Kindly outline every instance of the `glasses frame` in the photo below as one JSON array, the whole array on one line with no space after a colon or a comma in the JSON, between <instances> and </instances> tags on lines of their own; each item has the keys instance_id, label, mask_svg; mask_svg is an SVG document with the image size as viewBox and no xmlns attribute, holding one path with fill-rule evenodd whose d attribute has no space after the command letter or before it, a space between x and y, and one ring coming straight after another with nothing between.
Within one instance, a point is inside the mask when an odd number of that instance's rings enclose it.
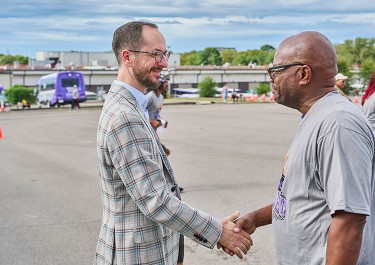
<instances>
[{"instance_id":1,"label":"glasses frame","mask_svg":"<svg viewBox=\"0 0 375 265\"><path fill-rule=\"evenodd\" d=\"M167 50L163 52L161 51L150 51L152 52L137 50L128 50L131 52L139 53L143 53L151 55L155 60L158 64L159 63L163 60L163 56L168 60L171 53L171 52Z\"/></svg>"},{"instance_id":2,"label":"glasses frame","mask_svg":"<svg viewBox=\"0 0 375 265\"><path fill-rule=\"evenodd\" d=\"M280 72L292 66L300 65L301 66L306 65L302 63L293 63L289 64L279 65L267 68L267 72L268 72L269 76L273 81L274 79L273 74L279 73Z\"/></svg>"}]
</instances>

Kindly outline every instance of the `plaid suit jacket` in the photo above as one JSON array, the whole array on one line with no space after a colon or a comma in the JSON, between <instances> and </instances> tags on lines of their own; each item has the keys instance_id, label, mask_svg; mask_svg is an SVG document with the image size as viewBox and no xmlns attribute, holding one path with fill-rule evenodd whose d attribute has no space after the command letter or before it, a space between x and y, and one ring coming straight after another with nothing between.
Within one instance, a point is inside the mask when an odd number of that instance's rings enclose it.
<instances>
[{"instance_id":1,"label":"plaid suit jacket","mask_svg":"<svg viewBox=\"0 0 375 265\"><path fill-rule=\"evenodd\" d=\"M144 114L143 110L132 94L124 87L113 83L107 97L100 117L97 135L97 149L103 208L103 218L96 250L94 264L176 264L178 255L178 245L180 233L209 248L213 248L221 236L222 224L220 220L191 207L177 198L179 190L171 167L154 132Z\"/></svg>"}]
</instances>

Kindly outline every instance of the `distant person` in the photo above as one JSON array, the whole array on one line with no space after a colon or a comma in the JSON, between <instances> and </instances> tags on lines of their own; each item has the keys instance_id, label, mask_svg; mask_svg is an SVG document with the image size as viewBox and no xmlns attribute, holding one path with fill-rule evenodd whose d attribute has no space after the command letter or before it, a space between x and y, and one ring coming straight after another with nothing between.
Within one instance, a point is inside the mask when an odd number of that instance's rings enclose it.
<instances>
[{"instance_id":1,"label":"distant person","mask_svg":"<svg viewBox=\"0 0 375 265\"><path fill-rule=\"evenodd\" d=\"M161 75L160 81L160 85L146 94L146 95L148 99L146 108L148 111L149 116L152 127L156 130L160 127L162 127L166 128L168 124L168 122L167 121L162 119L160 114L163 106L164 97L164 93L168 90L168 81L166 77L162 76Z\"/></svg>"},{"instance_id":2,"label":"distant person","mask_svg":"<svg viewBox=\"0 0 375 265\"><path fill-rule=\"evenodd\" d=\"M348 97L343 91L344 87L345 89L345 83L347 79L348 81L348 76L343 75L342 73L338 73L335 77L336 80L335 87L340 93L341 94L347 98L347 99L351 101Z\"/></svg>"},{"instance_id":3,"label":"distant person","mask_svg":"<svg viewBox=\"0 0 375 265\"><path fill-rule=\"evenodd\" d=\"M149 117L151 126L153 127L160 141L160 138L157 131L161 128L167 128L169 122L161 118L161 111L163 107L164 96L168 89L168 83L169 79L166 75L161 75L160 79L160 85L146 94L148 99L146 108L148 112ZM170 151L165 145L161 143L163 150L168 157L170 155ZM183 191L183 187L179 187L181 193Z\"/></svg>"},{"instance_id":4,"label":"distant person","mask_svg":"<svg viewBox=\"0 0 375 265\"><path fill-rule=\"evenodd\" d=\"M164 95L168 89L168 78L164 76L160 76L160 85L154 89L151 89L146 95L148 99L146 108L148 111L151 126L155 129L153 130L157 131L159 127L160 128L167 128L169 122L163 119L162 120L161 114L162 106L163 108ZM167 148L162 144L164 150L167 156L170 154L170 150Z\"/></svg>"},{"instance_id":5,"label":"distant person","mask_svg":"<svg viewBox=\"0 0 375 265\"><path fill-rule=\"evenodd\" d=\"M73 110L76 105L80 110L79 98L79 94L78 89L76 85L74 85L73 92L73 99L71 107Z\"/></svg>"},{"instance_id":6,"label":"distant person","mask_svg":"<svg viewBox=\"0 0 375 265\"><path fill-rule=\"evenodd\" d=\"M278 264L290 265L317 264L374 265L375 258L375 139L368 121L359 108L342 97L334 86L337 69L337 55L333 44L323 35L317 32L308 31L289 37L282 41L275 53L273 67L267 68L276 102L299 111L302 115L299 126L287 153L273 203L245 215L237 221L236 226L252 234L258 227L272 224Z\"/></svg>"},{"instance_id":7,"label":"distant person","mask_svg":"<svg viewBox=\"0 0 375 265\"><path fill-rule=\"evenodd\" d=\"M223 87L222 91L223 95L223 101L226 102L228 97L228 88L226 83Z\"/></svg>"},{"instance_id":8,"label":"distant person","mask_svg":"<svg viewBox=\"0 0 375 265\"><path fill-rule=\"evenodd\" d=\"M236 91L235 90L234 88L231 95L233 103L236 102L238 102L239 96L238 96Z\"/></svg>"},{"instance_id":9,"label":"distant person","mask_svg":"<svg viewBox=\"0 0 375 265\"><path fill-rule=\"evenodd\" d=\"M147 88L159 86L161 71L168 66L169 53L166 49L165 39L155 24L137 21L124 24L115 30L112 45L119 67L117 78L112 84L103 106L99 121L97 136L97 149L101 195L103 206L103 215L94 264L183 264L183 235L204 246L211 248L218 244L229 248L239 257L247 253L252 243L251 238L246 232L234 233L235 224L231 222L239 216L237 212L221 220L192 207L181 200L179 188L171 166L150 123L146 107L147 101L146 92Z\"/></svg>"},{"instance_id":10,"label":"distant person","mask_svg":"<svg viewBox=\"0 0 375 265\"><path fill-rule=\"evenodd\" d=\"M29 102L25 99L22 99L21 104L22 102L22 106L23 110L25 108L31 109L29 108L31 107Z\"/></svg>"},{"instance_id":11,"label":"distant person","mask_svg":"<svg viewBox=\"0 0 375 265\"><path fill-rule=\"evenodd\" d=\"M375 74L373 74L366 90L362 97L362 101L361 103L363 111L365 114L368 120L369 121L373 131L375 132L375 82Z\"/></svg>"}]
</instances>

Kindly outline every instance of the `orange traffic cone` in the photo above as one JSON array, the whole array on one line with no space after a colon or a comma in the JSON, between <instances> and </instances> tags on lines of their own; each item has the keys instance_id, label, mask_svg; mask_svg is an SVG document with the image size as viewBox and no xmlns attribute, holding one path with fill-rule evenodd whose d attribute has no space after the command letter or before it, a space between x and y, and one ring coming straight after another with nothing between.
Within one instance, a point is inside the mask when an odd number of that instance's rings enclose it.
<instances>
[{"instance_id":1,"label":"orange traffic cone","mask_svg":"<svg viewBox=\"0 0 375 265\"><path fill-rule=\"evenodd\" d=\"M0 139L4 138L4 135L3 137L1 126L0 128Z\"/></svg>"},{"instance_id":2,"label":"orange traffic cone","mask_svg":"<svg viewBox=\"0 0 375 265\"><path fill-rule=\"evenodd\" d=\"M359 102L357 94L354 99L354 103L358 103Z\"/></svg>"},{"instance_id":3,"label":"orange traffic cone","mask_svg":"<svg viewBox=\"0 0 375 265\"><path fill-rule=\"evenodd\" d=\"M261 101L264 102L265 102L266 98L266 96L264 92L261 96Z\"/></svg>"}]
</instances>

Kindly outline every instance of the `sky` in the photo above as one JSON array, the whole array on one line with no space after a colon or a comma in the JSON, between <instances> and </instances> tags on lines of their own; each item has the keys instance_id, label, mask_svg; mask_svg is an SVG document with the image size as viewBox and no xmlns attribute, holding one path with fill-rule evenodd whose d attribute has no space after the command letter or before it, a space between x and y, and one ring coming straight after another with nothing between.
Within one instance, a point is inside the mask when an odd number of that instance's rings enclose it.
<instances>
[{"instance_id":1,"label":"sky","mask_svg":"<svg viewBox=\"0 0 375 265\"><path fill-rule=\"evenodd\" d=\"M266 44L271 45L276 48L283 39L296 33L308 30L318 31L324 34L335 44L343 43L346 39L353 40L358 37L367 38L375 38L375 0L354 1L350 0L323 0L216 0L175 0L171 1L159 0L10 0L3 0L0 9L0 54L22 55L34 58L37 51L78 51L101 52L111 51L112 36L115 29L125 23L136 20L152 22L158 25L166 39L167 45L172 52L177 53L203 50L208 47L221 47L234 48L238 51L257 49Z\"/></svg>"}]
</instances>

